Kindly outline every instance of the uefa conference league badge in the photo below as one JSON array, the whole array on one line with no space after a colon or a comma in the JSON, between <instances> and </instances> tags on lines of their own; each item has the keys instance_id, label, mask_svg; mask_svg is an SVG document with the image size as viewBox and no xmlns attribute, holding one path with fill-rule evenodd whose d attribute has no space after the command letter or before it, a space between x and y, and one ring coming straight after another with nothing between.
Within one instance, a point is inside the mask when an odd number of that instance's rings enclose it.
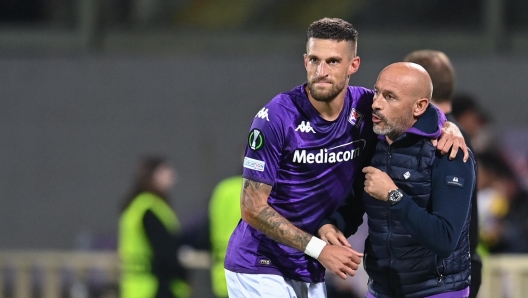
<instances>
[{"instance_id":1,"label":"uefa conference league badge","mask_svg":"<svg viewBox=\"0 0 528 298\"><path fill-rule=\"evenodd\" d=\"M261 149L264 143L264 137L263 133L259 130L257 129L253 129L250 133L248 139L248 144L250 149L254 151Z\"/></svg>"}]
</instances>

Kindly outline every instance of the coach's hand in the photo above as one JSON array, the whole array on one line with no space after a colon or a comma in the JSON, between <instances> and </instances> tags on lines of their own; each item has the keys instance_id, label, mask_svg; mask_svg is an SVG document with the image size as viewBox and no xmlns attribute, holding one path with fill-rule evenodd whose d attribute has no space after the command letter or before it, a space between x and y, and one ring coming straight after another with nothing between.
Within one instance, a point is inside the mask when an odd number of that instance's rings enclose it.
<instances>
[{"instance_id":1,"label":"coach's hand","mask_svg":"<svg viewBox=\"0 0 528 298\"><path fill-rule=\"evenodd\" d=\"M343 279L347 279L347 275L353 276L355 275L361 261L363 254L360 253L348 247L335 245L326 245L321 252L317 260L327 269L331 271Z\"/></svg>"},{"instance_id":2,"label":"coach's hand","mask_svg":"<svg viewBox=\"0 0 528 298\"><path fill-rule=\"evenodd\" d=\"M351 247L350 243L347 240L343 233L333 225L331 224L325 224L320 228L318 232L319 238L320 238L325 241L329 244L336 245L343 245L349 247Z\"/></svg>"},{"instance_id":3,"label":"coach's hand","mask_svg":"<svg viewBox=\"0 0 528 298\"><path fill-rule=\"evenodd\" d=\"M393 190L398 188L388 174L374 167L371 166L363 168L362 172L366 174L365 176L364 189L368 194L375 198L379 200L385 201L388 199L388 195L389 191Z\"/></svg>"}]
</instances>

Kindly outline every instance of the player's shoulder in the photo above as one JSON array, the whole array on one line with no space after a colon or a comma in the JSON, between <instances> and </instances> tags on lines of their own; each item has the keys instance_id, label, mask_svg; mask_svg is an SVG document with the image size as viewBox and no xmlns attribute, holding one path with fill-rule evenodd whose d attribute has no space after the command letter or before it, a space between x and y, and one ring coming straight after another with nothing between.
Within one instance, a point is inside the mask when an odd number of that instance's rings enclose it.
<instances>
[{"instance_id":1,"label":"player's shoulder","mask_svg":"<svg viewBox=\"0 0 528 298\"><path fill-rule=\"evenodd\" d=\"M351 102L352 107L357 111L361 113L370 114L372 109L374 90L359 86L348 86L348 93L347 97Z\"/></svg>"},{"instance_id":2,"label":"player's shoulder","mask_svg":"<svg viewBox=\"0 0 528 298\"><path fill-rule=\"evenodd\" d=\"M288 115L292 115L296 114L297 110L297 106L295 102L299 100L299 98L303 97L303 90L301 85L289 91L283 92L278 94L263 107L269 115L270 112L275 114L279 114L283 117L288 117Z\"/></svg>"},{"instance_id":3,"label":"player's shoulder","mask_svg":"<svg viewBox=\"0 0 528 298\"><path fill-rule=\"evenodd\" d=\"M276 102L276 104L278 104L286 108L291 110L295 110L296 102L299 101L306 101L307 97L304 89L305 85L301 85L296 87L291 90L278 94L272 101Z\"/></svg>"},{"instance_id":4,"label":"player's shoulder","mask_svg":"<svg viewBox=\"0 0 528 298\"><path fill-rule=\"evenodd\" d=\"M372 89L367 88L359 86L348 86L348 89L351 94L353 99L367 99L372 100L374 92Z\"/></svg>"},{"instance_id":5,"label":"player's shoulder","mask_svg":"<svg viewBox=\"0 0 528 298\"><path fill-rule=\"evenodd\" d=\"M362 94L365 93L369 94L373 94L373 90L365 87L359 86L348 86L348 89L353 92L357 92Z\"/></svg>"}]
</instances>

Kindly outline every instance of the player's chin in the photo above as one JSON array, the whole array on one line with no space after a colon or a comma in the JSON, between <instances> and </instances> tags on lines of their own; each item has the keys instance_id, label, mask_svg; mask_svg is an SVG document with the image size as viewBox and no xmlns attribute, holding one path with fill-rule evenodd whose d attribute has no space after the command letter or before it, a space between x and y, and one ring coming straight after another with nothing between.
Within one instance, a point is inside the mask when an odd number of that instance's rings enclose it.
<instances>
[{"instance_id":1,"label":"player's chin","mask_svg":"<svg viewBox=\"0 0 528 298\"><path fill-rule=\"evenodd\" d=\"M323 92L316 92L312 93L313 98L320 102L330 102L336 97L332 94L331 90L326 90Z\"/></svg>"},{"instance_id":2,"label":"player's chin","mask_svg":"<svg viewBox=\"0 0 528 298\"><path fill-rule=\"evenodd\" d=\"M318 97L326 97L330 94L331 88L323 86L314 86L312 94Z\"/></svg>"}]
</instances>

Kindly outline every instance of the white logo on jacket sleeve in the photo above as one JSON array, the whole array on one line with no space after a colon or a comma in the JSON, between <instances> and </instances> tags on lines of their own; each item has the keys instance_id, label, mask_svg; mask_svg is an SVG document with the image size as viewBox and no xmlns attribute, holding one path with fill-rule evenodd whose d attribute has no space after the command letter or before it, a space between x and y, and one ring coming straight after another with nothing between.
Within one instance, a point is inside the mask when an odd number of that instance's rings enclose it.
<instances>
[{"instance_id":1,"label":"white logo on jacket sleeve","mask_svg":"<svg viewBox=\"0 0 528 298\"><path fill-rule=\"evenodd\" d=\"M411 175L409 171L407 171L407 172L403 174L403 177L406 179L408 179Z\"/></svg>"},{"instance_id":2,"label":"white logo on jacket sleeve","mask_svg":"<svg viewBox=\"0 0 528 298\"><path fill-rule=\"evenodd\" d=\"M452 186L464 187L464 178L462 178L455 176L446 176L446 184Z\"/></svg>"},{"instance_id":3,"label":"white logo on jacket sleeve","mask_svg":"<svg viewBox=\"0 0 528 298\"><path fill-rule=\"evenodd\" d=\"M305 121L300 122L302 123L294 130L296 131L300 130L302 132L309 132L316 133L313 128L307 120L306 124Z\"/></svg>"},{"instance_id":4,"label":"white logo on jacket sleeve","mask_svg":"<svg viewBox=\"0 0 528 298\"><path fill-rule=\"evenodd\" d=\"M244 160L243 167L249 169L258 171L263 172L265 167L265 162L247 157L245 157Z\"/></svg>"},{"instance_id":5,"label":"white logo on jacket sleeve","mask_svg":"<svg viewBox=\"0 0 528 298\"><path fill-rule=\"evenodd\" d=\"M262 108L256 115L255 117L258 118L264 119L268 121L269 121L268 114L268 109L266 108Z\"/></svg>"}]
</instances>

